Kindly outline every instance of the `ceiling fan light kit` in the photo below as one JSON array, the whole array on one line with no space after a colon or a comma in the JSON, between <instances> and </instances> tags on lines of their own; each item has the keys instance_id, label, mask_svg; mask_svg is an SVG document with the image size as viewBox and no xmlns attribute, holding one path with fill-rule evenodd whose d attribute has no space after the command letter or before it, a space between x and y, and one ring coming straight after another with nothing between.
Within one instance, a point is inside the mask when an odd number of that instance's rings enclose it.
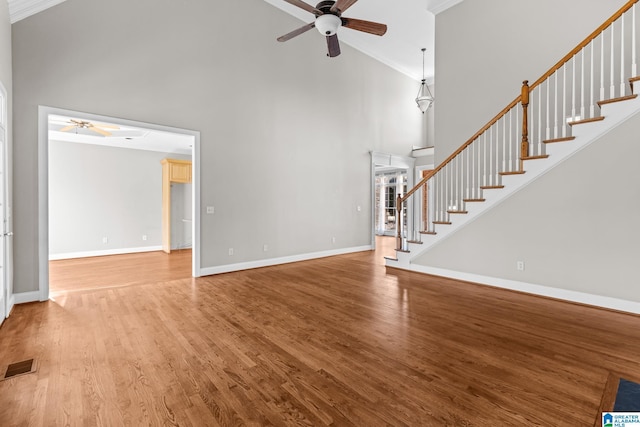
<instances>
[{"instance_id":1,"label":"ceiling fan light kit","mask_svg":"<svg viewBox=\"0 0 640 427\"><path fill-rule=\"evenodd\" d=\"M385 34L387 30L387 25L374 22L348 18L343 18L341 14L354 4L358 0L324 0L319 2L315 7L300 0L284 0L287 2L315 15L316 20L276 39L280 42L286 41L306 32L315 27L327 39L328 57L337 57L340 53L340 48L337 33L338 29L343 26L355 30L381 36Z\"/></svg>"},{"instance_id":2,"label":"ceiling fan light kit","mask_svg":"<svg viewBox=\"0 0 640 427\"><path fill-rule=\"evenodd\" d=\"M322 35L330 36L334 35L342 24L342 20L338 16L331 14L323 14L325 15L318 16L315 22L315 26Z\"/></svg>"}]
</instances>

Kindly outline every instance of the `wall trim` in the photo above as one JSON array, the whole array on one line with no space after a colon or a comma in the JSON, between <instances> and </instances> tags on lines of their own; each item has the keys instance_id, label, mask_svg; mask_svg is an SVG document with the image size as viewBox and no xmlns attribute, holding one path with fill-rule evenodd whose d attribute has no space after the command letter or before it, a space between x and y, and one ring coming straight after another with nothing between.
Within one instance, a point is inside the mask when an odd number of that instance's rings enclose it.
<instances>
[{"instance_id":1,"label":"wall trim","mask_svg":"<svg viewBox=\"0 0 640 427\"><path fill-rule=\"evenodd\" d=\"M412 271L455 279L510 290L582 304L636 314L640 314L640 302L636 302L615 298L574 291L507 279L486 276L433 267L411 264L409 269Z\"/></svg>"},{"instance_id":2,"label":"wall trim","mask_svg":"<svg viewBox=\"0 0 640 427\"><path fill-rule=\"evenodd\" d=\"M266 259L246 262L219 266L203 268L200 271L202 276L213 275L251 269L271 266L290 263L322 258L333 256L373 250L371 245L355 247L301 254L284 257Z\"/></svg>"},{"instance_id":3,"label":"wall trim","mask_svg":"<svg viewBox=\"0 0 640 427\"><path fill-rule=\"evenodd\" d=\"M46 301L40 299L40 291L33 291L31 292L17 293L12 295L13 304L11 305L20 304L35 302Z\"/></svg>"},{"instance_id":4,"label":"wall trim","mask_svg":"<svg viewBox=\"0 0 640 427\"><path fill-rule=\"evenodd\" d=\"M48 257L50 261L57 260L103 256L137 253L161 251L163 246L159 246L152 246L132 248L120 248L96 251L87 251L67 253L57 254L52 254Z\"/></svg>"}]
</instances>

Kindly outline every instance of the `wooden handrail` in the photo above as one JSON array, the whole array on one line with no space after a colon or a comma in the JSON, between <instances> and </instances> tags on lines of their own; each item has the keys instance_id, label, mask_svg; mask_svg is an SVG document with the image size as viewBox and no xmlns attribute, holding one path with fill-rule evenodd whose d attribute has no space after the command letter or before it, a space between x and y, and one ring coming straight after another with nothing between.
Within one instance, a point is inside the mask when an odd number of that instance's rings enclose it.
<instances>
[{"instance_id":1,"label":"wooden handrail","mask_svg":"<svg viewBox=\"0 0 640 427\"><path fill-rule=\"evenodd\" d=\"M579 44L554 66L539 78L536 82L529 86L529 92L538 86L547 79L580 51L585 47L621 16L640 0L630 0L613 15L592 33ZM405 202L421 187L428 182L428 180L448 164L494 124L512 108L522 100L522 92L521 94L467 141L438 166L424 177L424 178L402 197L401 202Z\"/></svg>"},{"instance_id":2,"label":"wooden handrail","mask_svg":"<svg viewBox=\"0 0 640 427\"><path fill-rule=\"evenodd\" d=\"M626 4L599 27L579 44L555 65L544 74L530 86L530 90L532 90L541 84L584 48L607 28L640 0L631 0Z\"/></svg>"},{"instance_id":3,"label":"wooden handrail","mask_svg":"<svg viewBox=\"0 0 640 427\"><path fill-rule=\"evenodd\" d=\"M404 202L432 177L434 175L442 169L470 145L480 136L486 131L509 111L519 103L521 99L521 96L519 96L513 101L484 126L471 138L460 147L438 166L427 174L421 181L405 194L401 201Z\"/></svg>"}]
</instances>

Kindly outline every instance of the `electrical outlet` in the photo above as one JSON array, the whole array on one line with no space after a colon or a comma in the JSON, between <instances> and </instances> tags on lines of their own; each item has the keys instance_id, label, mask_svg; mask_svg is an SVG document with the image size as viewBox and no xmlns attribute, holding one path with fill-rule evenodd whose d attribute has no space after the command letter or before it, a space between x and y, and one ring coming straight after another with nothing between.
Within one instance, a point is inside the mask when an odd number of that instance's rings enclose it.
<instances>
[{"instance_id":1,"label":"electrical outlet","mask_svg":"<svg viewBox=\"0 0 640 427\"><path fill-rule=\"evenodd\" d=\"M103 237L102 239L102 243L105 244L109 243L108 242L108 237Z\"/></svg>"},{"instance_id":2,"label":"electrical outlet","mask_svg":"<svg viewBox=\"0 0 640 427\"><path fill-rule=\"evenodd\" d=\"M520 271L524 271L525 269L525 265L524 261L517 261L516 266L517 270Z\"/></svg>"},{"instance_id":3,"label":"electrical outlet","mask_svg":"<svg viewBox=\"0 0 640 427\"><path fill-rule=\"evenodd\" d=\"M209 214L213 214L215 213L215 209L214 206L207 206L206 209L206 213Z\"/></svg>"},{"instance_id":4,"label":"electrical outlet","mask_svg":"<svg viewBox=\"0 0 640 427\"><path fill-rule=\"evenodd\" d=\"M266 252L268 251L268 246L269 245L265 244L263 246L263 251Z\"/></svg>"},{"instance_id":5,"label":"electrical outlet","mask_svg":"<svg viewBox=\"0 0 640 427\"><path fill-rule=\"evenodd\" d=\"M233 248L229 248L228 252L229 256L233 256L234 254L234 250Z\"/></svg>"},{"instance_id":6,"label":"electrical outlet","mask_svg":"<svg viewBox=\"0 0 640 427\"><path fill-rule=\"evenodd\" d=\"M336 242L336 237L332 237L332 243L335 244Z\"/></svg>"},{"instance_id":7,"label":"electrical outlet","mask_svg":"<svg viewBox=\"0 0 640 427\"><path fill-rule=\"evenodd\" d=\"M359 213L362 209L361 206L357 206L357 210Z\"/></svg>"},{"instance_id":8,"label":"electrical outlet","mask_svg":"<svg viewBox=\"0 0 640 427\"><path fill-rule=\"evenodd\" d=\"M147 241L147 237L148 239L147 235L142 235L142 239L143 241Z\"/></svg>"}]
</instances>

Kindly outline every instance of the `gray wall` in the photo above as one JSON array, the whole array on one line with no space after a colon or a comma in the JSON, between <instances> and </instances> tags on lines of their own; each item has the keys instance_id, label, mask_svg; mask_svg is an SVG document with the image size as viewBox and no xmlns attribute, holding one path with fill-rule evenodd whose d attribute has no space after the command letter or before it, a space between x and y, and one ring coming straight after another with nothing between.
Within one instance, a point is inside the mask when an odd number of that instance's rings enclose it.
<instances>
[{"instance_id":1,"label":"gray wall","mask_svg":"<svg viewBox=\"0 0 640 427\"><path fill-rule=\"evenodd\" d=\"M438 94L435 112L436 127L435 138L437 142L436 161L440 163L519 95L523 80L535 81L628 1L624 0L603 1L599 0L542 0L533 2L522 0L485 0L481 1L465 1L436 16L436 55L435 62Z\"/></svg>"},{"instance_id":2,"label":"gray wall","mask_svg":"<svg viewBox=\"0 0 640 427\"><path fill-rule=\"evenodd\" d=\"M254 260L369 245L371 240L370 150L406 155L423 139L420 112L414 105L416 82L344 45L341 57L327 59L325 40L313 31L281 45L274 38L300 25L299 21L260 0L217 2L199 0L186 3L164 0L114 1L104 2L70 0L13 25L15 109L16 202L16 292L37 290L37 273L33 267L37 259L37 106L44 105L201 131L201 207L215 206L215 215L201 215L201 264L203 268ZM269 244L269 252L263 252L263 244ZM227 255L232 246L236 255Z\"/></svg>"},{"instance_id":3,"label":"gray wall","mask_svg":"<svg viewBox=\"0 0 640 427\"><path fill-rule=\"evenodd\" d=\"M636 301L640 301L636 260L640 252L640 230L637 219L640 206L637 160L639 152L640 117L636 116L481 217L420 257L418 264ZM492 0L481 2L467 1L436 17L437 63L439 108L436 112L438 144L471 135L518 94L518 83L525 77L535 80L626 2L573 1L559 2L544 1L533 4L510 0ZM516 47L524 41L532 48L520 53ZM525 272L515 271L518 260L525 261ZM463 69L464 57L475 67ZM461 73L466 71L473 79L461 79ZM527 15L522 12L527 5L532 9ZM526 16L525 20L516 26L519 16ZM491 6L490 12L482 12L481 7ZM436 155L442 159L444 151L438 150ZM455 29L466 28L462 36ZM533 26L544 31L532 31Z\"/></svg>"},{"instance_id":4,"label":"gray wall","mask_svg":"<svg viewBox=\"0 0 640 427\"><path fill-rule=\"evenodd\" d=\"M52 256L84 252L109 251L119 250L125 253L128 249L162 245L162 166L160 161L165 158L176 158L176 156L165 153L50 140L49 147L49 251ZM103 237L108 237L108 243L103 243ZM147 241L142 240L143 235L147 235Z\"/></svg>"}]
</instances>

